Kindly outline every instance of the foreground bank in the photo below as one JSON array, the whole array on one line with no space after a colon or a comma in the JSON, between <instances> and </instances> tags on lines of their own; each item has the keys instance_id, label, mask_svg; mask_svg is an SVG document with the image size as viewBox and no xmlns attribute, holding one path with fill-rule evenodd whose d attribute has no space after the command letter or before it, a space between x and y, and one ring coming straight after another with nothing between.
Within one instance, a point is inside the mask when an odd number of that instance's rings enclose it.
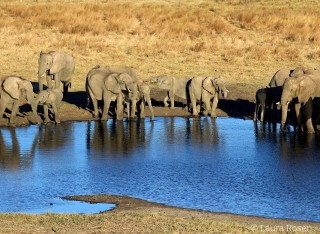
<instances>
[{"instance_id":1,"label":"foreground bank","mask_svg":"<svg viewBox=\"0 0 320 234\"><path fill-rule=\"evenodd\" d=\"M218 213L179 208L132 198L112 195L93 195L91 196L79 196L69 197L68 199L78 200L99 203L103 202L117 204L116 208L101 214L89 215L66 214L62 215L58 214L31 215L21 214L0 214L0 233L320 233L320 223L306 222L290 220L272 219L238 215L223 213Z\"/></svg>"}]
</instances>

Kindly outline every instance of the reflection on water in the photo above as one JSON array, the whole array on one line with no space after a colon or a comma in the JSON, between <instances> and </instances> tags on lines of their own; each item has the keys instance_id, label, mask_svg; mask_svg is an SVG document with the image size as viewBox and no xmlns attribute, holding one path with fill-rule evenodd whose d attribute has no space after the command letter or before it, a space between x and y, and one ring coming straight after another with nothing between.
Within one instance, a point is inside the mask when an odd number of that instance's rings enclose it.
<instances>
[{"instance_id":1,"label":"reflection on water","mask_svg":"<svg viewBox=\"0 0 320 234\"><path fill-rule=\"evenodd\" d=\"M0 185L3 192L0 193L0 212L16 212L45 209L52 200L63 196L95 194L108 194L125 195L187 208L193 208L213 211L282 218L320 221L320 202L318 198L320 190L320 159L319 136L315 135L303 136L296 133L290 128L286 134L280 134L279 124L255 124L251 121L228 118L211 119L206 117L190 119L186 118L158 118L153 121L138 121L78 122L44 126L32 126L25 128L0 128Z\"/></svg>"}]
</instances>

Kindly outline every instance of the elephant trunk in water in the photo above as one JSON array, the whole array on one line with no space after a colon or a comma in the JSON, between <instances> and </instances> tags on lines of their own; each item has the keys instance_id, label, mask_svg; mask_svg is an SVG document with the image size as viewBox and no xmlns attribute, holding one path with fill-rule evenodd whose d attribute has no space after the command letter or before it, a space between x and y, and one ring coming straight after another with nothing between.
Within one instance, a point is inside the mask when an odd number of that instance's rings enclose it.
<instances>
[{"instance_id":1,"label":"elephant trunk in water","mask_svg":"<svg viewBox=\"0 0 320 234\"><path fill-rule=\"evenodd\" d=\"M281 116L281 131L284 131L284 129L287 117L288 107L288 102L284 100L281 100L282 115Z\"/></svg>"}]
</instances>

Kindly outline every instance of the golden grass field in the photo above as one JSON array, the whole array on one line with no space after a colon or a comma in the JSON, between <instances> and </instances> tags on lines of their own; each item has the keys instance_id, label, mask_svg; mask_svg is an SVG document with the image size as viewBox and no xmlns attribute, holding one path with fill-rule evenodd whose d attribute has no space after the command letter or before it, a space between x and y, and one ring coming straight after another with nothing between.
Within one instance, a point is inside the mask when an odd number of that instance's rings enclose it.
<instances>
[{"instance_id":1,"label":"golden grass field","mask_svg":"<svg viewBox=\"0 0 320 234\"><path fill-rule=\"evenodd\" d=\"M128 65L136 69L138 76L144 80L155 75L171 74L179 77L211 74L224 76L228 86L235 89L250 101L254 100L255 90L268 84L272 76L279 68L286 67L294 68L300 65L312 68L320 65L320 3L316 0L161 0L87 0L61 0L55 1L33 0L0 0L0 62L1 75L20 75L37 82L38 59L40 51L59 50L72 53L76 60L76 67L71 91L84 91L86 73L95 65ZM136 213L131 211L127 213L117 213L85 216L77 215L48 215L40 216L0 214L0 233L106 233L110 232L121 233L211 233L254 233L247 222L216 221L204 216L200 218L191 216L167 214L147 211ZM318 229L314 229L312 233L317 233Z\"/></svg>"},{"instance_id":2,"label":"golden grass field","mask_svg":"<svg viewBox=\"0 0 320 234\"><path fill-rule=\"evenodd\" d=\"M224 76L229 86L239 87L253 99L255 90L268 84L273 74L281 67L293 68L300 65L311 67L319 66L320 48L320 17L319 1L313 0L302 1L298 0L201 0L197 1L155 0L81 1L34 1L0 1L0 39L1 75L12 74L21 75L31 80L37 80L38 59L40 51L59 50L71 53L76 59L76 68L71 91L84 90L86 72L96 65L129 65L136 69L140 79L146 79L155 75L171 74L177 76L188 76L212 74Z\"/></svg>"}]
</instances>

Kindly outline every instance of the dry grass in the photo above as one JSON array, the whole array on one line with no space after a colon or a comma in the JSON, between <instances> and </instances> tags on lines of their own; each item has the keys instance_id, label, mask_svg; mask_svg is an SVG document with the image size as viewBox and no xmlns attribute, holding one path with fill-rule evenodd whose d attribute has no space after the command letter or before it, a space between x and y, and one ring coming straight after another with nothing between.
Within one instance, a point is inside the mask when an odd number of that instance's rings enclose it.
<instances>
[{"instance_id":1,"label":"dry grass","mask_svg":"<svg viewBox=\"0 0 320 234\"><path fill-rule=\"evenodd\" d=\"M257 87L266 85L275 71L281 67L294 67L300 65L312 67L318 66L320 39L319 26L319 5L316 1L242 0L211 1L207 0L197 1L165 1L92 1L30 1L0 1L0 55L2 59L1 68L3 74L16 74L23 75L32 80L36 80L38 54L42 50L62 50L72 53L76 58L76 72L74 77L73 90L84 90L84 80L87 71L97 64L126 64L136 68L142 80L154 75L169 74L180 76L206 74L223 74L231 86L245 85L249 96Z\"/></svg>"}]
</instances>

